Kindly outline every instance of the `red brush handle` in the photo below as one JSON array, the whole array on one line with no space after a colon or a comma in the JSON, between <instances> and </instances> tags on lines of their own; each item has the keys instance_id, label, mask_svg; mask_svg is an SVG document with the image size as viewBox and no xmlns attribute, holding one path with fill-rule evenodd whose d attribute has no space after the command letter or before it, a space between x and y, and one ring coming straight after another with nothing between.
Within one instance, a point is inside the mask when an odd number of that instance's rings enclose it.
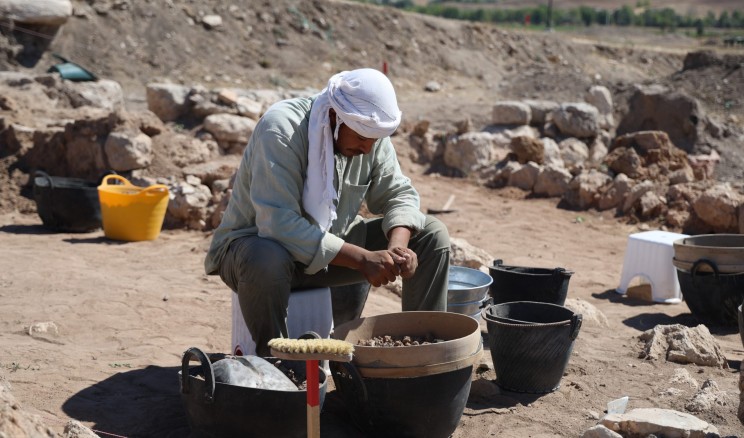
<instances>
[{"instance_id":1,"label":"red brush handle","mask_svg":"<svg viewBox=\"0 0 744 438\"><path fill-rule=\"evenodd\" d=\"M318 360L306 360L307 410L307 434L308 438L320 438L320 419L319 396L319 367Z\"/></svg>"},{"instance_id":2,"label":"red brush handle","mask_svg":"<svg viewBox=\"0 0 744 438\"><path fill-rule=\"evenodd\" d=\"M319 406L319 367L318 360L306 360L306 368L307 402L308 406L314 407Z\"/></svg>"}]
</instances>

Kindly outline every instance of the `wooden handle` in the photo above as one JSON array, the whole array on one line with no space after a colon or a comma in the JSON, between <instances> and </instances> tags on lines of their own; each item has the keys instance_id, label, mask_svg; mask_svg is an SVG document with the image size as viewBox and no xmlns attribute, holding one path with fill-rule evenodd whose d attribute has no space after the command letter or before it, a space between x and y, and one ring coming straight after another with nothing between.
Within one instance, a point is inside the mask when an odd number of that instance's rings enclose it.
<instances>
[{"instance_id":1,"label":"wooden handle","mask_svg":"<svg viewBox=\"0 0 744 438\"><path fill-rule=\"evenodd\" d=\"M320 418L319 395L319 367L318 360L306 360L307 412L307 436L310 438L320 438Z\"/></svg>"}]
</instances>

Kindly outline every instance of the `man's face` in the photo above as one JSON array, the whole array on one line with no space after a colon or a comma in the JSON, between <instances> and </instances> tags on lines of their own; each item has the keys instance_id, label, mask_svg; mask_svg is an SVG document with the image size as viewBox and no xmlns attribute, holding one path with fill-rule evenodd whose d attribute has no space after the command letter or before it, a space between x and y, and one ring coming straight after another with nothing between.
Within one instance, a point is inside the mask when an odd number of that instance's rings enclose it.
<instances>
[{"instance_id":1,"label":"man's face","mask_svg":"<svg viewBox=\"0 0 744 438\"><path fill-rule=\"evenodd\" d=\"M339 130L338 139L334 141L334 151L348 157L353 157L359 155L370 153L377 139L366 138L358 134L345 124L342 124Z\"/></svg>"}]
</instances>

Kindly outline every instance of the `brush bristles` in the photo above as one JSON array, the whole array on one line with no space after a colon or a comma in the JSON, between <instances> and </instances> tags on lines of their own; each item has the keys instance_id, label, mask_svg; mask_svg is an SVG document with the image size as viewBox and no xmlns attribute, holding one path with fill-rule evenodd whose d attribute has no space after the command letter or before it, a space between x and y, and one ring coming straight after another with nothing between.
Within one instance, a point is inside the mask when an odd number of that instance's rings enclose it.
<instances>
[{"instance_id":1,"label":"brush bristles","mask_svg":"<svg viewBox=\"0 0 744 438\"><path fill-rule=\"evenodd\" d=\"M354 350L353 344L345 341L333 339L297 339L275 338L268 342L269 347L277 351L293 354L310 354L314 353L321 354L328 354L344 356L352 354Z\"/></svg>"}]
</instances>

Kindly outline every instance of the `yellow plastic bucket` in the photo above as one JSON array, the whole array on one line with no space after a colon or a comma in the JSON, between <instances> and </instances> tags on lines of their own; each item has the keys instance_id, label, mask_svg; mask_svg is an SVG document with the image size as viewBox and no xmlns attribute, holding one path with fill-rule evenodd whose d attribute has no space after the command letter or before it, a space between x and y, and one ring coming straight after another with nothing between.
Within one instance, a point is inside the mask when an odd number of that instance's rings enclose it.
<instances>
[{"instance_id":1,"label":"yellow plastic bucket","mask_svg":"<svg viewBox=\"0 0 744 438\"><path fill-rule=\"evenodd\" d=\"M157 238L161 230L169 198L168 187L159 183L145 188L133 185L125 178L119 175L106 175L98 187L98 192L101 210L102 223L105 236L111 239L129 241L153 240ZM122 184L110 184L109 181L117 181Z\"/></svg>"}]
</instances>

